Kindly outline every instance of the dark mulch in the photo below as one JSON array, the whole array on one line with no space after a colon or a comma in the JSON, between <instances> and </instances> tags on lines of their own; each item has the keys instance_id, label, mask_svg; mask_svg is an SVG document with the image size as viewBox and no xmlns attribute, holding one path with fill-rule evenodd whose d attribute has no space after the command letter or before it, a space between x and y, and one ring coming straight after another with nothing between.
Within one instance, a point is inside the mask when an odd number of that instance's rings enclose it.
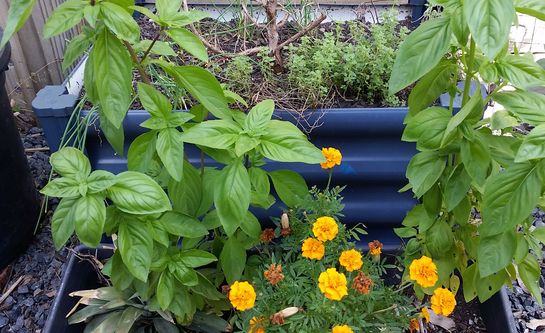
<instances>
[{"instance_id":1,"label":"dark mulch","mask_svg":"<svg viewBox=\"0 0 545 333\"><path fill-rule=\"evenodd\" d=\"M50 218L57 203L57 199L50 199L49 208L38 228L35 238L28 248L4 273L4 281L0 280L0 295L5 293L11 285L23 277L18 285L0 305L0 333L21 333L40 332L44 325L56 293L59 288L63 265L67 260L69 253L67 248L56 252L51 238L50 223ZM30 168L38 189L42 187L47 183L50 171L49 159L49 151L44 149L36 151L32 149L47 147L43 134L43 130L37 127L36 122L31 114L21 114L16 117L24 147L32 150L26 152Z\"/></svg>"}]
</instances>

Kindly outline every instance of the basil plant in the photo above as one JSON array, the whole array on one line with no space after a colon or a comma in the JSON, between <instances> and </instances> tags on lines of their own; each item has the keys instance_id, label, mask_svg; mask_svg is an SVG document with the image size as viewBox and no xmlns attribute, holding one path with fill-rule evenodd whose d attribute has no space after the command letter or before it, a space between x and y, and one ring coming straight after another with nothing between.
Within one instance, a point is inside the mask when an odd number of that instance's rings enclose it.
<instances>
[{"instance_id":1,"label":"basil plant","mask_svg":"<svg viewBox=\"0 0 545 333\"><path fill-rule=\"evenodd\" d=\"M89 331L100 328L105 331L128 332L132 325L143 325L140 319L152 317L154 326L178 324L187 325L197 320L201 326L211 325L215 319L206 318L204 314L218 314L230 308L225 296L217 290L223 282L231 283L242 277L246 263L246 251L259 243L261 228L257 219L249 210L250 206L268 208L276 201L271 192L271 181L275 191L287 207L295 206L308 193L306 183L300 175L290 170L264 171L267 160L316 164L324 161L322 154L297 127L289 122L272 119L275 104L270 99L257 104L246 113L230 106L246 103L237 95L224 89L212 74L199 66L178 66L164 53L176 55L173 46L204 61L208 59L206 49L198 38L185 27L207 16L203 11L180 11L181 0L156 0L157 13L133 5L133 0L68 0L59 5L44 26L44 37L55 36L77 25L81 26L81 33L68 43L63 65L66 69L88 50L84 79L85 92L93 105L98 106L101 130L117 152L123 153L124 136L122 123L133 100L138 98L150 117L140 125L148 131L132 141L128 150L128 171L116 175L102 170L92 171L88 158L76 148L65 148L53 154L50 160L54 169L61 177L51 181L41 192L45 195L62 198L52 218L52 232L55 246L60 249L74 232L82 243L90 247L97 247L104 233L113 237L115 252L102 271L110 278L113 288L104 288L92 293L80 293L90 306L71 317L71 322L90 320ZM163 94L150 77L151 72L160 73L176 83L176 89L190 93L193 106L189 112L177 112L178 102L176 98ZM34 5L34 1L12 1L3 43L25 22ZM136 10L146 16L160 28L154 40L142 39L138 25L131 14ZM210 156L218 166L192 165L184 153L184 146L192 145L202 153L201 161ZM133 85L134 70L142 82Z\"/></svg>"},{"instance_id":2,"label":"basil plant","mask_svg":"<svg viewBox=\"0 0 545 333\"><path fill-rule=\"evenodd\" d=\"M532 226L532 212L536 206L542 206L545 181L545 95L533 92L531 88L545 85L545 71L533 58L532 54L520 54L509 42L509 33L518 11L545 21L545 2L530 0L434 0L429 3L439 9L407 38L399 50L389 84L391 94L417 82L409 95L409 111L402 140L415 143L419 153L412 158L406 172L409 183L405 190L411 189L421 202L409 212L403 222L404 227L396 230L399 235L409 239L405 249L406 263L423 255L431 257L437 265L439 277L437 284L457 289L462 278L464 298L468 301L476 297L483 302L505 285L511 286L513 280L519 278L540 303L541 295L539 287L541 247L545 240L545 228ZM471 83L480 80L494 89L484 98L480 88L471 96ZM450 108L434 106L434 101L444 92L451 93ZM505 108L484 119L484 109L491 102L499 103ZM458 113L453 110L454 97L461 96L462 106ZM426 289L415 286L418 295L429 294L436 286ZM525 123L532 129L527 135L522 134L519 125Z\"/></svg>"}]
</instances>

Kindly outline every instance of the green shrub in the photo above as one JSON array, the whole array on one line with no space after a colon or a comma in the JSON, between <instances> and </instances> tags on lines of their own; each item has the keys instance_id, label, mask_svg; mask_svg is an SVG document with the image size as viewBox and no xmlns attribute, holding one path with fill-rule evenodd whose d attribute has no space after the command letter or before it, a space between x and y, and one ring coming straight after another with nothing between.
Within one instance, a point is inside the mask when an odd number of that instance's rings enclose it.
<instances>
[{"instance_id":1,"label":"green shrub","mask_svg":"<svg viewBox=\"0 0 545 333\"><path fill-rule=\"evenodd\" d=\"M226 78L228 86L230 89L240 94L249 94L251 89L252 83L252 74L254 70L253 66L252 61L249 57L245 56L235 57L231 62L229 62L225 70L224 74Z\"/></svg>"}]
</instances>

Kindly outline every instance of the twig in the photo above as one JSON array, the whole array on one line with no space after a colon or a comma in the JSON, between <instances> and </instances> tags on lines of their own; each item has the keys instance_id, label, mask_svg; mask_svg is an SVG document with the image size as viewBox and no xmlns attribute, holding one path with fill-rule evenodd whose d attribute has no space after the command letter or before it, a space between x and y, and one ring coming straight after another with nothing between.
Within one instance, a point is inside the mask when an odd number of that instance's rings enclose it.
<instances>
[{"instance_id":1,"label":"twig","mask_svg":"<svg viewBox=\"0 0 545 333\"><path fill-rule=\"evenodd\" d=\"M48 147L40 147L36 148L27 148L26 147L25 152L29 153L34 152L44 151L48 151L51 149Z\"/></svg>"},{"instance_id":2,"label":"twig","mask_svg":"<svg viewBox=\"0 0 545 333\"><path fill-rule=\"evenodd\" d=\"M251 22L256 26L262 28L265 26L261 24L250 14L246 5L246 0L241 0L240 3L244 17Z\"/></svg>"},{"instance_id":3,"label":"twig","mask_svg":"<svg viewBox=\"0 0 545 333\"><path fill-rule=\"evenodd\" d=\"M139 73L144 83L149 84L151 84L151 81L145 70L143 66L138 59L138 56L137 56L135 51L131 45L127 41L123 41L125 46L129 52L131 57L133 61L136 65Z\"/></svg>"},{"instance_id":4,"label":"twig","mask_svg":"<svg viewBox=\"0 0 545 333\"><path fill-rule=\"evenodd\" d=\"M322 14L321 15L321 16L316 19L300 31L283 42L279 45L278 44L277 50L281 50L284 47L294 42L301 37L318 26L320 25L320 23L326 19L326 15Z\"/></svg>"},{"instance_id":5,"label":"twig","mask_svg":"<svg viewBox=\"0 0 545 333\"><path fill-rule=\"evenodd\" d=\"M24 275L22 276L20 276L8 289L0 298L0 304L4 303L3 302L15 289L23 280L28 278L28 276Z\"/></svg>"},{"instance_id":6,"label":"twig","mask_svg":"<svg viewBox=\"0 0 545 333\"><path fill-rule=\"evenodd\" d=\"M145 52L139 63L140 63L141 66L142 64L147 57L151 51L153 47L158 40L164 30L164 29L162 26L160 30L159 30L150 44L148 48Z\"/></svg>"}]
</instances>

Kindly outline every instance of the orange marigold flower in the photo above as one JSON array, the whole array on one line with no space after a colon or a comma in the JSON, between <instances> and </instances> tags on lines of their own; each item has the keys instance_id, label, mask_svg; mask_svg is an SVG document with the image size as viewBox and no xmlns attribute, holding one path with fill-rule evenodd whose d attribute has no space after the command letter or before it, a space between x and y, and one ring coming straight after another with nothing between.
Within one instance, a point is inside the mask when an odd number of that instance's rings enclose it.
<instances>
[{"instance_id":1,"label":"orange marigold flower","mask_svg":"<svg viewBox=\"0 0 545 333\"><path fill-rule=\"evenodd\" d=\"M333 327L331 332L334 333L353 333L353 331L348 325L344 325L340 326L338 325Z\"/></svg>"},{"instance_id":2,"label":"orange marigold flower","mask_svg":"<svg viewBox=\"0 0 545 333\"><path fill-rule=\"evenodd\" d=\"M427 307L423 307L421 310L421 312L420 316L428 323L430 322L430 316L429 311Z\"/></svg>"},{"instance_id":3,"label":"orange marigold flower","mask_svg":"<svg viewBox=\"0 0 545 333\"><path fill-rule=\"evenodd\" d=\"M348 294L347 283L346 276L342 273L337 272L336 268L330 268L325 271L321 273L318 280L319 284L319 288L321 292L325 295L325 297L331 300L339 301Z\"/></svg>"},{"instance_id":4,"label":"orange marigold flower","mask_svg":"<svg viewBox=\"0 0 545 333\"><path fill-rule=\"evenodd\" d=\"M410 333L414 333L418 332L420 327L419 322L418 320L413 318L410 321L409 329Z\"/></svg>"},{"instance_id":5,"label":"orange marigold flower","mask_svg":"<svg viewBox=\"0 0 545 333\"><path fill-rule=\"evenodd\" d=\"M379 241L378 240L374 240L374 241L368 243L369 248L369 252L371 256L380 256L380 255L382 251L383 244Z\"/></svg>"},{"instance_id":6,"label":"orange marigold flower","mask_svg":"<svg viewBox=\"0 0 545 333\"><path fill-rule=\"evenodd\" d=\"M422 256L420 259L416 259L412 261L409 267L410 279L416 281L421 287L426 288L431 287L435 285L438 279L437 268L432 259L426 256Z\"/></svg>"},{"instance_id":7,"label":"orange marigold flower","mask_svg":"<svg viewBox=\"0 0 545 333\"><path fill-rule=\"evenodd\" d=\"M265 243L270 243L275 237L275 233L274 229L270 228L266 228L268 229L263 230L260 236L260 240Z\"/></svg>"},{"instance_id":8,"label":"orange marigold flower","mask_svg":"<svg viewBox=\"0 0 545 333\"><path fill-rule=\"evenodd\" d=\"M313 238L308 238L303 242L302 247L302 256L306 258L311 259L321 260L323 257L325 252L325 248L324 244L320 241Z\"/></svg>"},{"instance_id":9,"label":"orange marigold flower","mask_svg":"<svg viewBox=\"0 0 545 333\"><path fill-rule=\"evenodd\" d=\"M241 282L235 281L233 285L230 288L229 294L228 296L230 301L234 308L240 311L244 311L249 309L253 307L255 303L256 295L255 291L252 285L245 281Z\"/></svg>"},{"instance_id":10,"label":"orange marigold flower","mask_svg":"<svg viewBox=\"0 0 545 333\"><path fill-rule=\"evenodd\" d=\"M277 325L283 325L285 322L285 318L282 314L278 313L276 313L271 316L271 320L272 324Z\"/></svg>"},{"instance_id":11,"label":"orange marigold flower","mask_svg":"<svg viewBox=\"0 0 545 333\"><path fill-rule=\"evenodd\" d=\"M338 233L338 226L335 220L332 217L324 216L319 218L314 222L312 230L316 238L321 241L328 241L334 239Z\"/></svg>"},{"instance_id":12,"label":"orange marigold flower","mask_svg":"<svg viewBox=\"0 0 545 333\"><path fill-rule=\"evenodd\" d=\"M319 164L324 169L330 169L334 167L335 165L339 165L341 164L342 156L341 152L337 149L331 147L327 148L322 148L322 154L326 160L325 162Z\"/></svg>"},{"instance_id":13,"label":"orange marigold flower","mask_svg":"<svg viewBox=\"0 0 545 333\"><path fill-rule=\"evenodd\" d=\"M284 276L282 272L282 266L279 264L271 264L268 269L268 270L263 273L265 277L273 286L277 284L284 279Z\"/></svg>"},{"instance_id":14,"label":"orange marigold flower","mask_svg":"<svg viewBox=\"0 0 545 333\"><path fill-rule=\"evenodd\" d=\"M364 273L360 271L354 279L352 284L352 288L361 294L365 294L364 295L369 293L370 289L373 285L373 281L372 280L369 276Z\"/></svg>"},{"instance_id":15,"label":"orange marigold flower","mask_svg":"<svg viewBox=\"0 0 545 333\"><path fill-rule=\"evenodd\" d=\"M362 266L363 265L362 256L359 251L352 249L351 250L343 251L340 256L339 258L339 262L347 271L351 272L357 270L359 270Z\"/></svg>"},{"instance_id":16,"label":"orange marigold flower","mask_svg":"<svg viewBox=\"0 0 545 333\"><path fill-rule=\"evenodd\" d=\"M449 290L445 288L436 288L433 295L431 298L431 307L434 313L445 316L449 316L453 311L456 305L455 295Z\"/></svg>"},{"instance_id":17,"label":"orange marigold flower","mask_svg":"<svg viewBox=\"0 0 545 333\"><path fill-rule=\"evenodd\" d=\"M265 333L265 328L264 328L266 320L264 319L266 318L258 317L260 318L253 316L250 320L250 328L248 332L249 333Z\"/></svg>"}]
</instances>

